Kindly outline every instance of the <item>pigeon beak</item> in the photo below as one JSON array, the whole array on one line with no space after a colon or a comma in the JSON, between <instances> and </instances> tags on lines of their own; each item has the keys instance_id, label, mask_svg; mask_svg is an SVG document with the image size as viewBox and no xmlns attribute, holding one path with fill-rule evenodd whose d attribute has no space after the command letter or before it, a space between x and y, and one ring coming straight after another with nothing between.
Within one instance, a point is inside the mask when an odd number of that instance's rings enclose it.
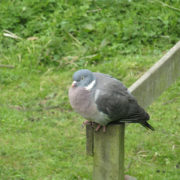
<instances>
[{"instance_id":1,"label":"pigeon beak","mask_svg":"<svg viewBox=\"0 0 180 180\"><path fill-rule=\"evenodd\" d=\"M73 81L72 86L72 87L76 87L77 83L77 81Z\"/></svg>"}]
</instances>

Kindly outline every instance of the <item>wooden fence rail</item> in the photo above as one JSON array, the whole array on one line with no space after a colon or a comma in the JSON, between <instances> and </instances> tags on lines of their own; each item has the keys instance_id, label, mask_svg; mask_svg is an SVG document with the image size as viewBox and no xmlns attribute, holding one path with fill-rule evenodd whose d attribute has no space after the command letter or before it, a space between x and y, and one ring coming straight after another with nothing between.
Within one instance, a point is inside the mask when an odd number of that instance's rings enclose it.
<instances>
[{"instance_id":1,"label":"wooden fence rail","mask_svg":"<svg viewBox=\"0 0 180 180\"><path fill-rule=\"evenodd\" d=\"M86 150L88 155L94 156L93 180L132 180L136 178L128 176L124 176L124 137L125 127L123 123L119 125L108 125L106 133L101 132L103 131L95 132L91 126L86 126L86 139L87 137ZM180 77L180 40L173 48L154 65L139 79L129 88L129 91L135 96L138 101L140 105L146 108L158 97L178 78Z\"/></svg>"}]
</instances>

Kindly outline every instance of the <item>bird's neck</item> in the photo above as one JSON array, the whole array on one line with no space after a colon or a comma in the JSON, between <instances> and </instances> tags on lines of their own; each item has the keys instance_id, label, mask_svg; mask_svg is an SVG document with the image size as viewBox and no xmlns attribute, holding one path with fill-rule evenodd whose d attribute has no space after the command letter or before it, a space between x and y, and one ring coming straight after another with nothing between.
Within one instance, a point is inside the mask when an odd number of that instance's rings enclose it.
<instances>
[{"instance_id":1,"label":"bird's neck","mask_svg":"<svg viewBox=\"0 0 180 180\"><path fill-rule=\"evenodd\" d=\"M96 80L94 80L86 86L85 89L89 91L95 86L96 82Z\"/></svg>"}]
</instances>

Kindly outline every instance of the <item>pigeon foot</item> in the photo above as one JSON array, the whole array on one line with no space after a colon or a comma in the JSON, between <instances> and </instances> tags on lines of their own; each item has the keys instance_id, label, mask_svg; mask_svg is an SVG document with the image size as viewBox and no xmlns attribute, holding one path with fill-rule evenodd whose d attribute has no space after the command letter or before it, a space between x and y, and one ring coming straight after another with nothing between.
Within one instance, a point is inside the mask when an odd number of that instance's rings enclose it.
<instances>
[{"instance_id":1,"label":"pigeon foot","mask_svg":"<svg viewBox=\"0 0 180 180\"><path fill-rule=\"evenodd\" d=\"M100 128L103 127L103 132L106 132L106 126L105 125L103 126L99 124L98 125L95 130L95 131L99 131Z\"/></svg>"},{"instance_id":2,"label":"pigeon foot","mask_svg":"<svg viewBox=\"0 0 180 180\"><path fill-rule=\"evenodd\" d=\"M83 129L86 125L91 125L93 127L94 126L94 122L87 120L85 120L82 125Z\"/></svg>"},{"instance_id":3,"label":"pigeon foot","mask_svg":"<svg viewBox=\"0 0 180 180\"><path fill-rule=\"evenodd\" d=\"M83 125L86 125L91 124L91 121L87 120L86 119L83 123Z\"/></svg>"}]
</instances>

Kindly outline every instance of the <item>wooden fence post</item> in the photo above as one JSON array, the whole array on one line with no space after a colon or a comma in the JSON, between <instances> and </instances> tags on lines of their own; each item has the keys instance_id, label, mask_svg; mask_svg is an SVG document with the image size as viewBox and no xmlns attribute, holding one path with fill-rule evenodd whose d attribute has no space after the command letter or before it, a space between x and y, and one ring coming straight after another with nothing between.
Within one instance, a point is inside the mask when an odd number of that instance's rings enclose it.
<instances>
[{"instance_id":1,"label":"wooden fence post","mask_svg":"<svg viewBox=\"0 0 180 180\"><path fill-rule=\"evenodd\" d=\"M94 159L93 180L124 180L124 141L125 125L123 124L119 124L115 125L108 125L105 133L101 130L98 132L94 132Z\"/></svg>"}]
</instances>

